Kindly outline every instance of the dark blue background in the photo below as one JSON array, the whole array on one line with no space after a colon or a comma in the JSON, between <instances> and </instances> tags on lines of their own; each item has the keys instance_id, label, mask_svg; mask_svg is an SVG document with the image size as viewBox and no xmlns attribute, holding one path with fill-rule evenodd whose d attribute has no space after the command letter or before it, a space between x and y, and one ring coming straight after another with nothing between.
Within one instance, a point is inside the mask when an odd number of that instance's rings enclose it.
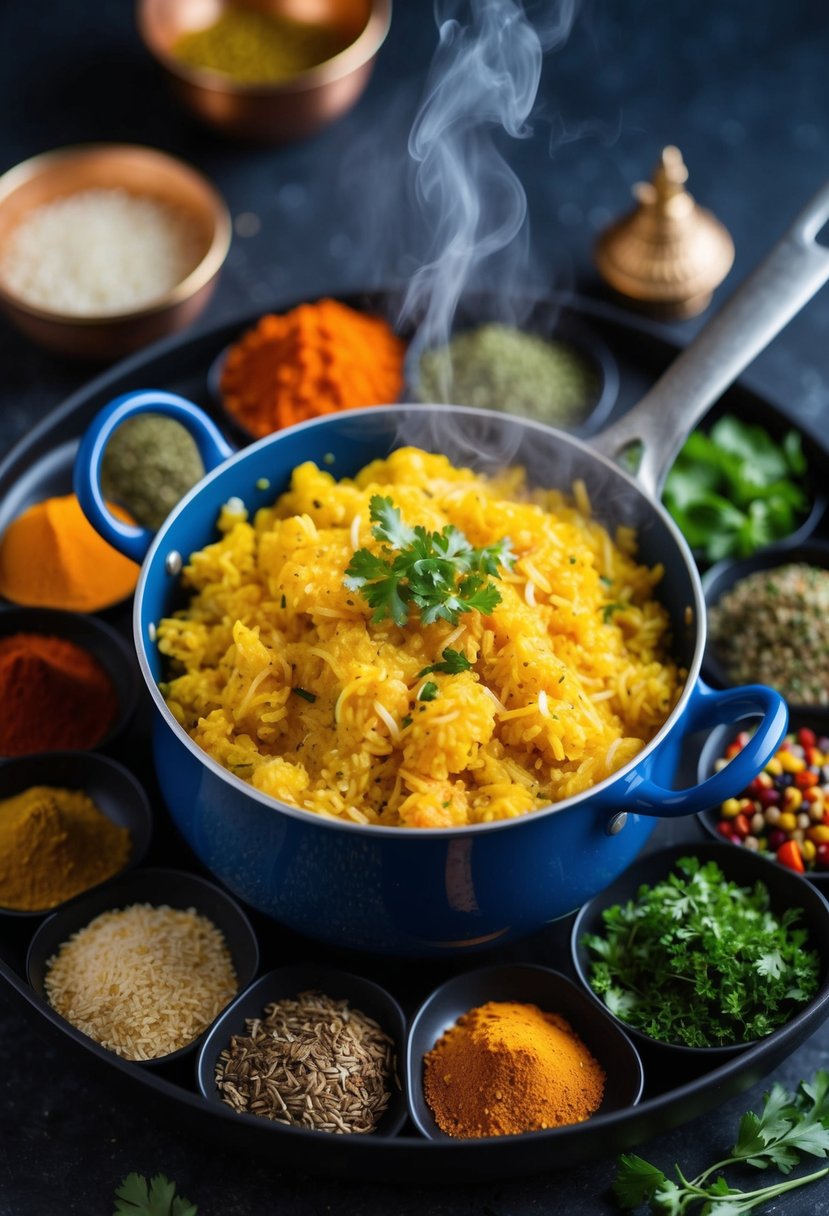
<instances>
[{"instance_id":1,"label":"dark blue background","mask_svg":"<svg viewBox=\"0 0 829 1216\"><path fill-rule=\"evenodd\" d=\"M740 281L829 173L829 36L825 4L803 0L584 1L567 44L546 59L532 136L506 149L527 191L532 242L531 275L538 284L603 295L591 266L591 248L599 228L630 205L630 185L649 174L663 144L678 143L690 168L692 192L727 224L735 239L737 261L719 297ZM192 161L215 181L239 226L218 292L198 326L207 327L283 300L405 281L423 246L402 170L405 142L438 35L427 0L397 0L390 34L367 92L351 113L314 140L278 150L238 146L201 129L173 103L134 30L132 5L121 0L4 0L0 4L0 171L37 152L84 140L123 140L154 145ZM5 993L0 993L0 1216L110 1213L114 1188L128 1171L168 1173L204 1215L440 1212L454 1216L527 1216L531 1213L610 1213L613 1160L529 1180L448 1188L372 1186L372 1180L340 1182L293 1176L274 1165L209 1149L123 1105L115 1083L88 1076L82 1062L65 1054ZM788 404L807 427L824 434L829 413L829 291L819 295L755 363L747 379L774 401ZM0 325L0 451L4 451L89 377L89 370L36 350L4 323ZM666 1167L680 1159L691 1173L725 1154L742 1111L760 1102L764 1084L726 1105L721 1114L696 1121L639 1150ZM828 1034L820 1031L774 1075L790 1086L827 1063ZM829 1213L829 1185L820 1184L769 1209L783 1213ZM699 320L671 327L678 342L692 336Z\"/></svg>"}]
</instances>

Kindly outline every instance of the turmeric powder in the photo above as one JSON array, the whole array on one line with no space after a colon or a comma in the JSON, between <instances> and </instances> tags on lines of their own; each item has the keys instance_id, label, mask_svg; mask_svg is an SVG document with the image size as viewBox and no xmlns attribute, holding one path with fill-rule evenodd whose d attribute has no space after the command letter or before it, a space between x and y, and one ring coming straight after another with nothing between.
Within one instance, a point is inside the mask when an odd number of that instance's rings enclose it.
<instances>
[{"instance_id":1,"label":"turmeric powder","mask_svg":"<svg viewBox=\"0 0 829 1216\"><path fill-rule=\"evenodd\" d=\"M15 603L32 607L47 607L87 613L99 611L128 597L134 591L140 568L107 543L88 521L74 495L51 497L28 508L9 525L0 541L0 595ZM109 506L116 516L129 521L130 517L118 507Z\"/></svg>"},{"instance_id":2,"label":"turmeric powder","mask_svg":"<svg viewBox=\"0 0 829 1216\"><path fill-rule=\"evenodd\" d=\"M252 436L259 438L282 428L316 416L360 407L395 403L402 393L405 345L384 319L357 311L331 298L304 304L282 315L266 315L229 350L219 380L224 409Z\"/></svg>"},{"instance_id":3,"label":"turmeric powder","mask_svg":"<svg viewBox=\"0 0 829 1216\"><path fill-rule=\"evenodd\" d=\"M22 911L40 911L50 909L116 874L127 863L131 845L128 829L112 822L85 792L37 785L0 802L0 907Z\"/></svg>"},{"instance_id":4,"label":"turmeric powder","mask_svg":"<svg viewBox=\"0 0 829 1216\"><path fill-rule=\"evenodd\" d=\"M424 1094L439 1127L450 1136L466 1138L515 1134L584 1121L601 1105L606 1073L564 1017L531 1004L492 1001L463 1014L424 1058Z\"/></svg>"}]
</instances>

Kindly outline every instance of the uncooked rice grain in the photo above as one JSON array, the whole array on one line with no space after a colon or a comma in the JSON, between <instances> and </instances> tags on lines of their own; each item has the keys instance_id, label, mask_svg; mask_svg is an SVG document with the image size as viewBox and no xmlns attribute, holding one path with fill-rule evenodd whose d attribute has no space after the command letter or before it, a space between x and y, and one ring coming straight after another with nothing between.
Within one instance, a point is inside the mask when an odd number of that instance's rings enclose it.
<instances>
[{"instance_id":1,"label":"uncooked rice grain","mask_svg":"<svg viewBox=\"0 0 829 1216\"><path fill-rule=\"evenodd\" d=\"M131 1060L155 1059L180 1049L198 1037L236 993L238 984L229 950L220 929L193 908L184 909L138 904L105 912L70 937L48 961L44 986L50 1003L67 1021L112 1052Z\"/></svg>"}]
</instances>

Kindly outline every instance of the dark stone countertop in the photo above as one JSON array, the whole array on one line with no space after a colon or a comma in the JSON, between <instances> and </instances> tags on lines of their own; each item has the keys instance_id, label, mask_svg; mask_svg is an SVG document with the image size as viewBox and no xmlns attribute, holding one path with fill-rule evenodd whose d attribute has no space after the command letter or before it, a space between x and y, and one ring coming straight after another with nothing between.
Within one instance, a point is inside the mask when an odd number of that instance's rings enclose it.
<instances>
[{"instance_id":1,"label":"dark stone countertop","mask_svg":"<svg viewBox=\"0 0 829 1216\"><path fill-rule=\"evenodd\" d=\"M528 193L530 258L515 271L514 284L604 296L590 262L597 230L630 206L630 185L649 175L663 144L678 144L690 169L690 189L730 228L736 243L736 264L716 299L727 297L822 182L829 162L829 102L825 68L829 42L823 5L807 0L701 0L662 5L644 0L582 0L569 39L545 57L538 103L526 138L500 141ZM230 205L237 231L219 289L197 326L206 328L285 301L407 281L425 250L405 169L406 141L438 35L427 0L397 0L390 33L367 91L353 111L315 139L283 148L254 148L219 139L196 125L172 100L137 37L129 0L94 5L77 0L4 0L0 14L0 171L43 150L92 139L148 143L188 159L211 177ZM617 1211L609 1191L614 1159L525 1179L430 1188L427 1175L380 1187L370 1178L341 1180L291 1174L289 1160L266 1161L221 1151L124 1100L115 1078L90 1074L81 1055L71 1053L16 999L0 990L0 1216L110 1213L114 1188L128 1171L167 1173L205 1216L418 1213L452 1216L528 1216L532 1213L602 1214ZM820 435L829 417L829 293L824 292L756 359L747 380ZM95 372L33 348L4 322L0 327L0 454ZM677 1159L692 1172L725 1154L743 1111L759 1104L770 1078L722 1107L638 1148L666 1169ZM790 1087L826 1064L829 1031L819 1030L771 1075ZM824 1182L766 1209L789 1214L829 1212L829 1187ZM673 340L684 343L701 324L696 320L668 327Z\"/></svg>"}]
</instances>

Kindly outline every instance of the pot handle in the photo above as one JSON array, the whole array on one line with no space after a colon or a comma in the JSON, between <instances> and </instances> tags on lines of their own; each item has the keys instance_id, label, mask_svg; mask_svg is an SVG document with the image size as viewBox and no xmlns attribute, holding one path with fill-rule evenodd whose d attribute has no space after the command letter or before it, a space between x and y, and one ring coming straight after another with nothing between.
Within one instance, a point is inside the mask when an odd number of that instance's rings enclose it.
<instances>
[{"instance_id":1,"label":"pot handle","mask_svg":"<svg viewBox=\"0 0 829 1216\"><path fill-rule=\"evenodd\" d=\"M74 463L74 490L85 515L103 538L122 553L138 563L142 562L154 538L154 533L145 528L120 520L108 510L101 488L101 467L106 446L113 433L127 418L144 413L160 414L174 419L184 425L195 441L206 470L210 471L229 458L235 452L213 421L197 406L178 395L158 390L138 390L121 395L100 410L83 435Z\"/></svg>"},{"instance_id":2,"label":"pot handle","mask_svg":"<svg viewBox=\"0 0 829 1216\"><path fill-rule=\"evenodd\" d=\"M636 478L645 491L658 500L665 479L685 439L705 412L829 278L829 250L815 239L829 219L829 185L828 181L804 208L773 249L642 398L614 424L590 440L591 448L616 461L634 442L643 445Z\"/></svg>"},{"instance_id":3,"label":"pot handle","mask_svg":"<svg viewBox=\"0 0 829 1216\"><path fill-rule=\"evenodd\" d=\"M634 769L628 776L622 805L616 804L616 810L627 810L646 815L673 818L704 811L740 793L773 757L788 727L788 707L782 696L771 688L761 685L747 685L724 690L714 690L699 680L671 735L673 759L687 736L722 725L730 725L743 718L761 717L761 722L744 748L722 769L696 786L678 790L665 787ZM657 749L652 758L655 777L659 777L661 749Z\"/></svg>"}]
</instances>

